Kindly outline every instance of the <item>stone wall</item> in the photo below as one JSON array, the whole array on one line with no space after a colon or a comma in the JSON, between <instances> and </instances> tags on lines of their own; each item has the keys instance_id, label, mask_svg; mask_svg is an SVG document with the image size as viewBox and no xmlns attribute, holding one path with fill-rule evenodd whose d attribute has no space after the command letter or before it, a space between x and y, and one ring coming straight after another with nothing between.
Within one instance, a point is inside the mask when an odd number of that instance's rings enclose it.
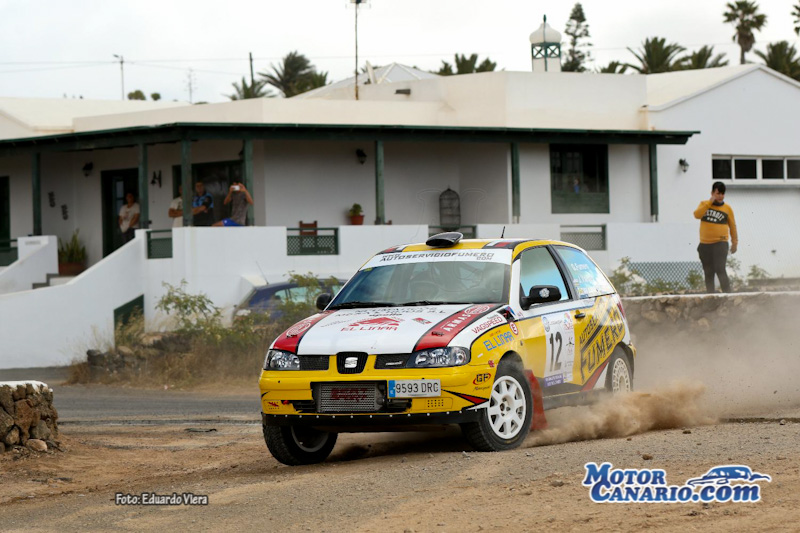
<instances>
[{"instance_id":1,"label":"stone wall","mask_svg":"<svg viewBox=\"0 0 800 533\"><path fill-rule=\"evenodd\" d=\"M800 305L800 292L764 292L703 295L678 295L623 298L623 306L632 332L651 331L654 327L666 333L671 331L692 332L704 332L724 330L730 331L737 326L764 320L782 321Z\"/></svg>"},{"instance_id":2,"label":"stone wall","mask_svg":"<svg viewBox=\"0 0 800 533\"><path fill-rule=\"evenodd\" d=\"M34 381L26 382L0 382L0 453L16 448L24 448L40 452L58 448L58 415L53 403L53 391L47 384Z\"/></svg>"}]
</instances>

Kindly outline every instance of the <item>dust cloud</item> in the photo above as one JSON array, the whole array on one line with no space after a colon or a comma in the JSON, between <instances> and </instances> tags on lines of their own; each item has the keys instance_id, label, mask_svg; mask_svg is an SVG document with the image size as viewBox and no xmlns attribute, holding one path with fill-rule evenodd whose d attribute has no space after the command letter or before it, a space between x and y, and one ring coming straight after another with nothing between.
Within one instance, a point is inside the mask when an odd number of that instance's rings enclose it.
<instances>
[{"instance_id":1,"label":"dust cloud","mask_svg":"<svg viewBox=\"0 0 800 533\"><path fill-rule=\"evenodd\" d=\"M715 419L704 406L702 400L705 388L700 382L677 382L648 392L634 392L627 394L606 397L597 403L584 407L560 409L552 412L553 416L548 416L551 428L531 434L525 445L530 447L603 438L625 437L653 430L661 430L715 423Z\"/></svg>"}]
</instances>

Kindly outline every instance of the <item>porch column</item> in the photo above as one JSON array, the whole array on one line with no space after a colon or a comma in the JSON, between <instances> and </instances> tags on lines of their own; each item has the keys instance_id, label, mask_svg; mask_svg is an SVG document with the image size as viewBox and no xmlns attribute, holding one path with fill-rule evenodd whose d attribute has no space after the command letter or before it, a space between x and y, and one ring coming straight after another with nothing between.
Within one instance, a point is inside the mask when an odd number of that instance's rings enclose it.
<instances>
[{"instance_id":1,"label":"porch column","mask_svg":"<svg viewBox=\"0 0 800 533\"><path fill-rule=\"evenodd\" d=\"M243 144L243 176L245 188L253 195L253 143L252 139L244 139ZM248 205L247 210L247 217L246 224L250 225L254 225L254 205Z\"/></svg>"},{"instance_id":2,"label":"porch column","mask_svg":"<svg viewBox=\"0 0 800 533\"><path fill-rule=\"evenodd\" d=\"M191 168L191 140L184 138L181 142L181 178L183 209L183 223L184 227L188 227L192 225L192 198L193 194Z\"/></svg>"},{"instance_id":3,"label":"porch column","mask_svg":"<svg viewBox=\"0 0 800 533\"><path fill-rule=\"evenodd\" d=\"M375 224L380 225L385 224L384 184L384 145L382 140L375 140L375 181L376 203L376 215Z\"/></svg>"},{"instance_id":4,"label":"porch column","mask_svg":"<svg viewBox=\"0 0 800 533\"><path fill-rule=\"evenodd\" d=\"M38 151L32 154L32 185L33 219L33 235L42 235L41 191L41 155Z\"/></svg>"},{"instance_id":5,"label":"porch column","mask_svg":"<svg viewBox=\"0 0 800 533\"><path fill-rule=\"evenodd\" d=\"M149 192L148 171L147 146L143 143L139 143L138 148L138 178L139 188L140 220L140 228L145 229L149 228Z\"/></svg>"},{"instance_id":6,"label":"porch column","mask_svg":"<svg viewBox=\"0 0 800 533\"><path fill-rule=\"evenodd\" d=\"M650 199L651 221L654 222L658 222L659 209L658 204L658 183L657 160L657 145L653 143L648 145L649 147L649 168L650 190Z\"/></svg>"},{"instance_id":7,"label":"porch column","mask_svg":"<svg viewBox=\"0 0 800 533\"><path fill-rule=\"evenodd\" d=\"M519 153L519 143L511 143L510 147L511 153L511 184L512 206L512 223L517 224L520 222L521 207L520 196L520 176Z\"/></svg>"}]
</instances>

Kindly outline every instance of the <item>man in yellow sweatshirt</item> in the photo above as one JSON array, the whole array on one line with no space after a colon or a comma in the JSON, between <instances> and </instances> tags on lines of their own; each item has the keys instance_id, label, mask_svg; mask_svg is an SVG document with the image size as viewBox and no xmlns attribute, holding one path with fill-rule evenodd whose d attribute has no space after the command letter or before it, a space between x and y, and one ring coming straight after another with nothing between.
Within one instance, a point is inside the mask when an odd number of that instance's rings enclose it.
<instances>
[{"instance_id":1,"label":"man in yellow sweatshirt","mask_svg":"<svg viewBox=\"0 0 800 533\"><path fill-rule=\"evenodd\" d=\"M698 252L704 271L706 288L708 293L715 293L715 273L719 278L721 287L724 293L730 292L730 284L726 270L728 249L729 229L731 242L730 250L732 254L736 253L738 244L738 236L733 211L724 201L726 187L724 183L718 181L713 184L711 198L701 202L694 212L695 218L700 219L700 243L698 247Z\"/></svg>"}]
</instances>

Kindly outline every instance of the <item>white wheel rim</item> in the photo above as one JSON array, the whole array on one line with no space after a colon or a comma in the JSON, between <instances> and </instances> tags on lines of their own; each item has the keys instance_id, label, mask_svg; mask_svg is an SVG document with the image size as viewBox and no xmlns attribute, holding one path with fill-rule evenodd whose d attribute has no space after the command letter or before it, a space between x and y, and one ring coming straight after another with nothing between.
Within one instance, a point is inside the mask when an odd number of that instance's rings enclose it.
<instances>
[{"instance_id":1,"label":"white wheel rim","mask_svg":"<svg viewBox=\"0 0 800 533\"><path fill-rule=\"evenodd\" d=\"M295 443L302 451L312 453L321 449L327 441L327 434L319 431L318 434L307 437L302 441L293 427L291 427L291 433Z\"/></svg>"},{"instance_id":2,"label":"white wheel rim","mask_svg":"<svg viewBox=\"0 0 800 533\"><path fill-rule=\"evenodd\" d=\"M496 435L504 439L511 439L522 431L526 417L527 407L524 391L519 382L511 376L501 376L494 384L487 413L491 428Z\"/></svg>"},{"instance_id":3,"label":"white wheel rim","mask_svg":"<svg viewBox=\"0 0 800 533\"><path fill-rule=\"evenodd\" d=\"M612 392L616 393L623 392L628 392L631 390L630 379L627 364L621 357L615 360L612 370Z\"/></svg>"}]
</instances>

